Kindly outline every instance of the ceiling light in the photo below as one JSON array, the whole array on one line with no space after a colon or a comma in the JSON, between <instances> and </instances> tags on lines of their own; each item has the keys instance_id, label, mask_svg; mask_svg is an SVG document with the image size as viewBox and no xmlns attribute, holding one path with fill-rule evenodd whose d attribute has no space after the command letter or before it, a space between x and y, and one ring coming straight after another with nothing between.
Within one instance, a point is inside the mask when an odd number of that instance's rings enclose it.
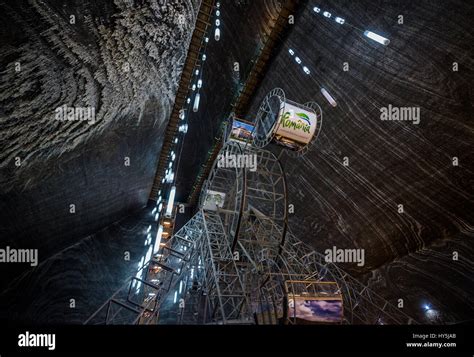
<instances>
[{"instance_id":1,"label":"ceiling light","mask_svg":"<svg viewBox=\"0 0 474 357\"><path fill-rule=\"evenodd\" d=\"M153 251L154 254L158 252L160 245L163 231L163 227L161 224L158 229L157 234Z\"/></svg>"},{"instance_id":2,"label":"ceiling light","mask_svg":"<svg viewBox=\"0 0 474 357\"><path fill-rule=\"evenodd\" d=\"M193 111L196 112L199 110L200 98L200 93L197 93L195 97L193 108Z\"/></svg>"},{"instance_id":3,"label":"ceiling light","mask_svg":"<svg viewBox=\"0 0 474 357\"><path fill-rule=\"evenodd\" d=\"M387 46L390 42L390 40L373 32L369 31L365 31L364 34L367 37L383 45Z\"/></svg>"},{"instance_id":4,"label":"ceiling light","mask_svg":"<svg viewBox=\"0 0 474 357\"><path fill-rule=\"evenodd\" d=\"M337 102L334 99L325 88L321 88L321 92L323 95L333 107L335 107L337 106Z\"/></svg>"},{"instance_id":5,"label":"ceiling light","mask_svg":"<svg viewBox=\"0 0 474 357\"><path fill-rule=\"evenodd\" d=\"M171 189L169 197L166 211L165 216L167 217L171 217L174 203L176 191L176 186L173 186Z\"/></svg>"}]
</instances>

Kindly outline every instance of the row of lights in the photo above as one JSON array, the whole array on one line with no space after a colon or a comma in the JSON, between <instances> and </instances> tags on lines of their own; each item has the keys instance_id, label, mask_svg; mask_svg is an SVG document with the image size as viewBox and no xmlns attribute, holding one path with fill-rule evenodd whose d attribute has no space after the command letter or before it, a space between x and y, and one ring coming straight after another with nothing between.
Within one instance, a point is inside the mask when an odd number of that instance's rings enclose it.
<instances>
[{"instance_id":1,"label":"row of lights","mask_svg":"<svg viewBox=\"0 0 474 357\"><path fill-rule=\"evenodd\" d=\"M303 71L308 75L310 75L311 72L310 71L307 67L302 64L302 59L301 61L300 57L296 56L294 50L290 49L289 48L289 52L291 56L295 56L295 60L298 64L302 66Z\"/></svg>"},{"instance_id":2,"label":"row of lights","mask_svg":"<svg viewBox=\"0 0 474 357\"><path fill-rule=\"evenodd\" d=\"M197 91L194 98L193 107L193 112L198 112L200 103L200 91L203 85L202 74L202 70L196 69L194 73L198 81L191 86L192 93L193 92ZM220 2L217 2L216 5L215 17L216 15L215 24L214 37L215 41L219 41L221 36L220 25ZM173 302L176 303L178 299L178 293L181 294L183 287L183 281L181 280L179 284L179 291L175 290ZM183 123L178 127L178 131L184 134L186 134L188 130L188 123ZM181 109L180 114L180 118L183 122L186 118L186 113L185 109ZM207 57L205 53L201 57L202 64L206 61ZM204 41L207 48L207 43L209 43L209 38L205 37ZM169 176L169 181L174 180L174 175L171 171L172 176ZM188 105L191 103L191 99L189 96L186 101ZM173 200L175 193L175 185L172 188ZM171 159L174 160L175 155L172 151Z\"/></svg>"},{"instance_id":3,"label":"row of lights","mask_svg":"<svg viewBox=\"0 0 474 357\"><path fill-rule=\"evenodd\" d=\"M342 25L343 24L345 23L345 19L344 19L340 17L335 17L335 22ZM327 18L331 18L332 16L332 14L327 11L325 11L321 14ZM321 9L317 7L314 7L313 10L316 13L321 13Z\"/></svg>"},{"instance_id":4,"label":"row of lights","mask_svg":"<svg viewBox=\"0 0 474 357\"><path fill-rule=\"evenodd\" d=\"M308 67L304 66L300 57L297 56L294 50L290 48L288 51L291 56L295 58L296 63L302 66L303 71L308 75L312 74ZM323 95L330 104L331 106L335 107L337 106L337 102L335 100L329 93L326 89L322 87L321 90L322 95Z\"/></svg>"},{"instance_id":5,"label":"row of lights","mask_svg":"<svg viewBox=\"0 0 474 357\"><path fill-rule=\"evenodd\" d=\"M149 225L146 232L145 246L149 247L146 254L143 256L138 264L138 271L136 275L137 279L142 279L144 273L143 268L150 260L152 255L156 255L164 244L161 239L171 236L167 229L172 227L172 222L174 203L176 195L176 186L173 184L176 177L173 167L175 165L177 156L176 151L179 154L178 146L180 133L184 137L188 131L188 125L186 121L186 113L191 103L191 97L189 96L186 101L186 108L181 109L179 114L180 124L178 127L178 136L174 138L173 143L176 149L171 151L169 158L168 166L165 172L165 177L161 180L161 185L168 184L172 185L169 192L164 217L158 225L154 246L152 246L152 225ZM205 51L209 42L209 36L204 38L204 52L201 57L201 69L197 68L194 71L196 81L192 85L190 89L191 95L195 92L194 100L192 108L193 112L198 112L200 103L200 91L203 87L202 72L203 65L207 58ZM164 206L163 198L160 189L156 205L151 212L155 222L159 222ZM221 35L220 27L221 23L220 18L220 2L216 2L214 39L219 42ZM141 282L135 280L132 286L136 288L137 294L140 290Z\"/></svg>"},{"instance_id":6,"label":"row of lights","mask_svg":"<svg viewBox=\"0 0 474 357\"><path fill-rule=\"evenodd\" d=\"M390 42L390 40L382 36L371 31L366 30L365 32L364 30L364 36L381 44L385 46L387 46ZM313 10L315 13L320 14L322 13L323 16L329 19L333 17L331 13L327 11L323 11L318 7L314 7ZM336 23L342 25L345 23L345 19L344 19L340 17L335 17L334 19Z\"/></svg>"},{"instance_id":7,"label":"row of lights","mask_svg":"<svg viewBox=\"0 0 474 357\"><path fill-rule=\"evenodd\" d=\"M337 16L334 17L330 12L324 11L318 7L314 7L313 10L316 14L321 14L325 17L329 19L335 18L333 19L337 24L342 25L346 23L346 21L344 18ZM371 31L365 31L364 34L367 37L377 42L386 46L391 42L389 40ZM288 51L291 56L295 59L296 63L302 67L302 69L306 75L310 75L312 73L307 66L303 65L301 58L296 54L294 50L290 48ZM330 104L331 106L336 107L337 103L336 101L326 89L322 87L321 92L322 94Z\"/></svg>"}]
</instances>

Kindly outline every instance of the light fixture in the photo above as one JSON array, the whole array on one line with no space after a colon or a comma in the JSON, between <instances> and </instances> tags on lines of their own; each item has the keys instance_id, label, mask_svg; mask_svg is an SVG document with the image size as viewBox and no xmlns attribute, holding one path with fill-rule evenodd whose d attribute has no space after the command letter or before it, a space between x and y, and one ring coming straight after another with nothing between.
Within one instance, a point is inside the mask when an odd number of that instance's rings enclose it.
<instances>
[{"instance_id":1,"label":"light fixture","mask_svg":"<svg viewBox=\"0 0 474 357\"><path fill-rule=\"evenodd\" d=\"M344 19L340 17L336 17L335 20L337 23L341 24L341 25L345 23L345 20Z\"/></svg>"},{"instance_id":2,"label":"light fixture","mask_svg":"<svg viewBox=\"0 0 474 357\"><path fill-rule=\"evenodd\" d=\"M216 19L215 23L217 27L220 26L220 20L218 19Z\"/></svg>"},{"instance_id":3,"label":"light fixture","mask_svg":"<svg viewBox=\"0 0 474 357\"><path fill-rule=\"evenodd\" d=\"M220 8L220 2L217 2L216 5L217 8Z\"/></svg>"},{"instance_id":4,"label":"light fixture","mask_svg":"<svg viewBox=\"0 0 474 357\"><path fill-rule=\"evenodd\" d=\"M153 252L153 254L157 253L159 249L161 241L163 231L163 227L161 224L158 229L155 241Z\"/></svg>"},{"instance_id":5,"label":"light fixture","mask_svg":"<svg viewBox=\"0 0 474 357\"><path fill-rule=\"evenodd\" d=\"M176 191L176 186L173 186L170 191L170 193L169 197L166 211L165 216L169 218L171 217L174 204L175 197Z\"/></svg>"},{"instance_id":6,"label":"light fixture","mask_svg":"<svg viewBox=\"0 0 474 357\"><path fill-rule=\"evenodd\" d=\"M364 34L367 37L383 45L387 46L390 42L391 41L382 36L370 31L365 31Z\"/></svg>"},{"instance_id":7,"label":"light fixture","mask_svg":"<svg viewBox=\"0 0 474 357\"><path fill-rule=\"evenodd\" d=\"M295 61L299 64L303 63L302 62L300 58L299 57L295 57Z\"/></svg>"},{"instance_id":8,"label":"light fixture","mask_svg":"<svg viewBox=\"0 0 474 357\"><path fill-rule=\"evenodd\" d=\"M215 32L214 37L216 41L219 41L220 39L220 29L217 27L215 30Z\"/></svg>"},{"instance_id":9,"label":"light fixture","mask_svg":"<svg viewBox=\"0 0 474 357\"><path fill-rule=\"evenodd\" d=\"M324 14L323 15L328 18L330 18L332 16L331 13L330 13L326 11L322 13Z\"/></svg>"},{"instance_id":10,"label":"light fixture","mask_svg":"<svg viewBox=\"0 0 474 357\"><path fill-rule=\"evenodd\" d=\"M192 86L192 91L195 91L196 90L196 86L194 83Z\"/></svg>"},{"instance_id":11,"label":"light fixture","mask_svg":"<svg viewBox=\"0 0 474 357\"><path fill-rule=\"evenodd\" d=\"M202 86L202 79L199 79L197 83L197 88L201 88Z\"/></svg>"},{"instance_id":12,"label":"light fixture","mask_svg":"<svg viewBox=\"0 0 474 357\"><path fill-rule=\"evenodd\" d=\"M291 49L289 49L290 56L291 54L292 56L296 53Z\"/></svg>"},{"instance_id":13,"label":"light fixture","mask_svg":"<svg viewBox=\"0 0 474 357\"><path fill-rule=\"evenodd\" d=\"M173 301L175 305L177 301L177 291L175 291L174 296L174 300Z\"/></svg>"},{"instance_id":14,"label":"light fixture","mask_svg":"<svg viewBox=\"0 0 474 357\"><path fill-rule=\"evenodd\" d=\"M310 74L310 70L305 66L304 65L303 70L304 72L309 75Z\"/></svg>"},{"instance_id":15,"label":"light fixture","mask_svg":"<svg viewBox=\"0 0 474 357\"><path fill-rule=\"evenodd\" d=\"M319 13L320 13L321 9L317 7L314 7L313 10L314 12Z\"/></svg>"},{"instance_id":16,"label":"light fixture","mask_svg":"<svg viewBox=\"0 0 474 357\"><path fill-rule=\"evenodd\" d=\"M337 102L335 100L329 93L325 88L321 88L321 92L323 95L333 107L335 107L337 106Z\"/></svg>"},{"instance_id":17,"label":"light fixture","mask_svg":"<svg viewBox=\"0 0 474 357\"><path fill-rule=\"evenodd\" d=\"M160 212L156 213L155 218L155 222L157 222L159 217L159 213Z\"/></svg>"},{"instance_id":18,"label":"light fixture","mask_svg":"<svg viewBox=\"0 0 474 357\"><path fill-rule=\"evenodd\" d=\"M207 57L206 54L203 54L202 56L202 60L205 61Z\"/></svg>"},{"instance_id":19,"label":"light fixture","mask_svg":"<svg viewBox=\"0 0 474 357\"><path fill-rule=\"evenodd\" d=\"M155 207L152 211L152 215L154 215L156 212L157 208ZM147 230L147 232L148 232L148 231Z\"/></svg>"},{"instance_id":20,"label":"light fixture","mask_svg":"<svg viewBox=\"0 0 474 357\"><path fill-rule=\"evenodd\" d=\"M145 261L145 263L148 263L151 258L152 252L152 247L150 246L146 254Z\"/></svg>"},{"instance_id":21,"label":"light fixture","mask_svg":"<svg viewBox=\"0 0 474 357\"><path fill-rule=\"evenodd\" d=\"M196 112L199 110L200 98L200 93L197 93L195 97L193 108L193 111Z\"/></svg>"},{"instance_id":22,"label":"light fixture","mask_svg":"<svg viewBox=\"0 0 474 357\"><path fill-rule=\"evenodd\" d=\"M216 16L220 16L220 10L216 10Z\"/></svg>"},{"instance_id":23,"label":"light fixture","mask_svg":"<svg viewBox=\"0 0 474 357\"><path fill-rule=\"evenodd\" d=\"M178 138L175 138L174 143L177 144L178 142Z\"/></svg>"},{"instance_id":24,"label":"light fixture","mask_svg":"<svg viewBox=\"0 0 474 357\"><path fill-rule=\"evenodd\" d=\"M185 118L185 113L184 109L181 109L180 111L179 118L182 120L186 119Z\"/></svg>"},{"instance_id":25,"label":"light fixture","mask_svg":"<svg viewBox=\"0 0 474 357\"><path fill-rule=\"evenodd\" d=\"M179 127L179 131L183 133L187 133L188 128L188 124L183 124L183 125Z\"/></svg>"},{"instance_id":26,"label":"light fixture","mask_svg":"<svg viewBox=\"0 0 474 357\"><path fill-rule=\"evenodd\" d=\"M197 70L196 68L195 75L199 75L200 72L198 68Z\"/></svg>"},{"instance_id":27,"label":"light fixture","mask_svg":"<svg viewBox=\"0 0 474 357\"><path fill-rule=\"evenodd\" d=\"M191 100L188 96L187 100L187 104L188 104L192 101Z\"/></svg>"},{"instance_id":28,"label":"light fixture","mask_svg":"<svg viewBox=\"0 0 474 357\"><path fill-rule=\"evenodd\" d=\"M209 38L207 37L205 37L205 42L208 43L209 42Z\"/></svg>"}]
</instances>

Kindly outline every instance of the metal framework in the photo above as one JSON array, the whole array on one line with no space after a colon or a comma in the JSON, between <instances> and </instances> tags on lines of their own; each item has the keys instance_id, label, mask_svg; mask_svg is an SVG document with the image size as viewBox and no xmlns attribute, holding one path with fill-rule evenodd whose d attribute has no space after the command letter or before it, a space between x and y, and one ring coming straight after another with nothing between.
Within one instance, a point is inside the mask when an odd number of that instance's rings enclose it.
<instances>
[{"instance_id":1,"label":"metal framework","mask_svg":"<svg viewBox=\"0 0 474 357\"><path fill-rule=\"evenodd\" d=\"M395 306L371 290L334 264L326 262L324 256L297 238L287 227L287 191L284 171L278 159L269 151L257 148L246 143L239 143L226 139L225 143L202 190L198 211L191 220L170 238L162 242L157 250L143 266L143 273L132 278L89 318L85 323L129 324L294 324L299 322L290 304L297 297L330 298L342 302L344 313L339 323L350 324L408 324L416 322ZM227 155L246 155L255 159L255 169L227 165L223 158Z\"/></svg>"}]
</instances>

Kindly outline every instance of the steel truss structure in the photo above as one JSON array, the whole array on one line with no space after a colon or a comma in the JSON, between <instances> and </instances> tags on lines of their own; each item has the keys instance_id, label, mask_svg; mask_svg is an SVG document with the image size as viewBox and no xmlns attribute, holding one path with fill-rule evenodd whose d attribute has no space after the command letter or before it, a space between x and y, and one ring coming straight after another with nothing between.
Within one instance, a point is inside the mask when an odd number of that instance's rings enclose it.
<instances>
[{"instance_id":1,"label":"steel truss structure","mask_svg":"<svg viewBox=\"0 0 474 357\"><path fill-rule=\"evenodd\" d=\"M417 323L400 309L374 292L334 264L326 262L324 256L296 237L287 227L287 197L284 171L278 159L269 151L246 144L227 140L220 153L203 188L198 209L193 218L170 238L162 243L158 252L144 266L144 279L133 277L85 322L91 324L292 324L298 323L291 309L291 301L298 297L329 297L342 301L344 312L339 323L350 324L404 324ZM243 155L256 161L255 170L224 165L222 159L227 155Z\"/></svg>"}]
</instances>

